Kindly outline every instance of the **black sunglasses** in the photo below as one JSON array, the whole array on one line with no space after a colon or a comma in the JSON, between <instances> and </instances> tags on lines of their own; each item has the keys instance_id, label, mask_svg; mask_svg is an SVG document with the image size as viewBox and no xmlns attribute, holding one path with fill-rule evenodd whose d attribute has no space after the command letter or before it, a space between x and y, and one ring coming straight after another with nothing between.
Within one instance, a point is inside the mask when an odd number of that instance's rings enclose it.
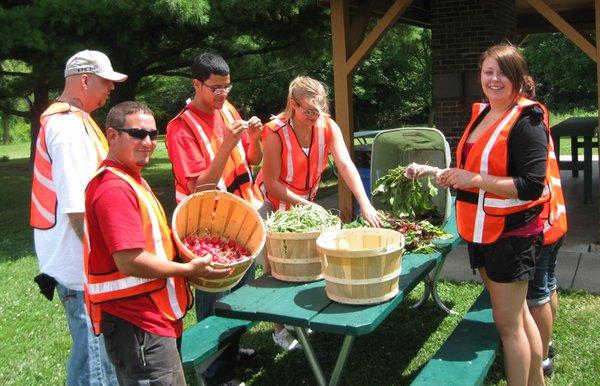
<instances>
[{"instance_id":1,"label":"black sunglasses","mask_svg":"<svg viewBox=\"0 0 600 386\"><path fill-rule=\"evenodd\" d=\"M115 130L125 132L130 136L133 138L140 140L144 140L148 135L152 141L156 140L159 134L158 130L148 130L141 128L115 128Z\"/></svg>"}]
</instances>

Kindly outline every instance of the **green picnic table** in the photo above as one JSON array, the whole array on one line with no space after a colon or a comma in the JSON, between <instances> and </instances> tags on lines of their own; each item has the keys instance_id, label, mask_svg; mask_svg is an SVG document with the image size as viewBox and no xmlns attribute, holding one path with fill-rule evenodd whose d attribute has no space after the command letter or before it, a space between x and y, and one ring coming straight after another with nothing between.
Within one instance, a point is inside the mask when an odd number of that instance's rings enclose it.
<instances>
[{"instance_id":1,"label":"green picnic table","mask_svg":"<svg viewBox=\"0 0 600 386\"><path fill-rule=\"evenodd\" d=\"M346 305L334 302L326 296L324 280L307 283L294 283L280 281L269 276L263 276L219 300L215 305L215 313L220 316L255 321L269 321L293 326L303 347L306 357L319 385L336 385L339 381L356 337L375 331L388 316L406 299L408 294L422 281L427 287L424 295L416 306L423 304L431 294L438 305L446 312L452 312L442 302L437 293L436 283L446 256L454 245L461 241L456 235L454 216L452 215L444 228L456 236L440 245L437 252L429 254L404 254L398 295L384 303L373 305ZM322 333L331 333L345 336L333 371L328 382L307 336L307 328Z\"/></svg>"}]
</instances>

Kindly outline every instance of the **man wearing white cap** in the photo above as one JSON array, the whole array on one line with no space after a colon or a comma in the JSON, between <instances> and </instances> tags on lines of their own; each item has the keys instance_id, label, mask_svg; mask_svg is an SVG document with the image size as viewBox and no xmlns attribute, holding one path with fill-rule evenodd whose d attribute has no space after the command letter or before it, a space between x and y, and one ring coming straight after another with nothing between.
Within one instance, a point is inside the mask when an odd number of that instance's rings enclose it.
<instances>
[{"instance_id":1,"label":"man wearing white cap","mask_svg":"<svg viewBox=\"0 0 600 386\"><path fill-rule=\"evenodd\" d=\"M30 223L34 230L34 241L41 274L35 278L42 293L52 301L55 286L64 308L73 343L67 369L67 385L117 385L114 369L107 356L103 340L92 333L91 325L85 311L84 292L83 242L84 190L102 160L106 157L108 147L105 135L91 117L91 113L104 105L114 87L114 82L124 82L128 76L114 71L108 56L98 51L85 50L77 53L68 60L64 71L65 85L62 93L40 118L41 125L36 144L31 201Z\"/></svg>"}]
</instances>

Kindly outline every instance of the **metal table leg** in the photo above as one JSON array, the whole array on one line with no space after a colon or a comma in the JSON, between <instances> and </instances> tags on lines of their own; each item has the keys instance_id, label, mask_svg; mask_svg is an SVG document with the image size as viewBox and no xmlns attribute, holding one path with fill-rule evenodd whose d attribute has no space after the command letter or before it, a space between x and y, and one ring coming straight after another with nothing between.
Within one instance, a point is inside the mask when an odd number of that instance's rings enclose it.
<instances>
[{"instance_id":1,"label":"metal table leg","mask_svg":"<svg viewBox=\"0 0 600 386\"><path fill-rule=\"evenodd\" d=\"M431 281L427 279L429 279L429 274L427 274L425 279L423 283L424 283L424 291L422 296L420 300L416 303L410 306L411 309L416 309L422 307L425 303L429 297L431 293Z\"/></svg>"},{"instance_id":2,"label":"metal table leg","mask_svg":"<svg viewBox=\"0 0 600 386\"><path fill-rule=\"evenodd\" d=\"M447 307L442 301L438 293L437 286L438 279L441 272L446 259L446 254L444 254L440 262L436 266L434 274L432 279L428 274L425 280L430 282L431 290L433 298L438 307L448 314L453 315L458 315L457 312Z\"/></svg>"},{"instance_id":3,"label":"metal table leg","mask_svg":"<svg viewBox=\"0 0 600 386\"><path fill-rule=\"evenodd\" d=\"M315 376L317 379L317 384L321 386L330 385L328 386L333 386L337 385L340 379L355 339L355 336L346 335L345 337L332 374L328 384L322 370L310 343L308 340L308 336L305 328L294 326L295 331L303 347L303 349Z\"/></svg>"},{"instance_id":4,"label":"metal table leg","mask_svg":"<svg viewBox=\"0 0 600 386\"><path fill-rule=\"evenodd\" d=\"M354 341L356 337L347 335L345 337L337 360L328 386L333 386L337 385L340 379Z\"/></svg>"},{"instance_id":5,"label":"metal table leg","mask_svg":"<svg viewBox=\"0 0 600 386\"><path fill-rule=\"evenodd\" d=\"M312 347L309 342L307 334L305 329L294 325L294 329L297 334L299 340L302 345L304 353L315 376L319 386L326 386L327 384L325 377Z\"/></svg>"}]
</instances>

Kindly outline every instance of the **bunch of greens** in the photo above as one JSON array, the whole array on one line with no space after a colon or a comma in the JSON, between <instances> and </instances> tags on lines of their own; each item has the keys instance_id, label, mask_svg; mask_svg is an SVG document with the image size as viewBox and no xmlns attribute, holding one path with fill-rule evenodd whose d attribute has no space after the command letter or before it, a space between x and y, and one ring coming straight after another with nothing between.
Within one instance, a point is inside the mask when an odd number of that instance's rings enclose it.
<instances>
[{"instance_id":1,"label":"bunch of greens","mask_svg":"<svg viewBox=\"0 0 600 386\"><path fill-rule=\"evenodd\" d=\"M279 233L295 232L296 233L317 231L331 228L336 226L340 221L338 216L313 205L297 205L286 211L277 211L268 216L265 225L270 232Z\"/></svg>"},{"instance_id":2,"label":"bunch of greens","mask_svg":"<svg viewBox=\"0 0 600 386\"><path fill-rule=\"evenodd\" d=\"M438 191L429 178L426 179L427 186L424 188L422 182L417 179L410 179L404 176L405 166L399 166L390 170L388 174L377 179L372 193L374 198L379 197L380 202L388 205L395 216L401 218L429 218L435 216L437 212L432 200Z\"/></svg>"},{"instance_id":3,"label":"bunch of greens","mask_svg":"<svg viewBox=\"0 0 600 386\"><path fill-rule=\"evenodd\" d=\"M388 212L378 211L380 219L383 225L383 228L395 230L405 236L405 250L410 253L418 253L425 254L437 252L433 240L438 239L451 239L453 236L442 229L433 225L428 220L414 221L410 221L406 219L399 218ZM359 216L356 220L343 226L344 229L353 228L368 227L369 225L363 217Z\"/></svg>"}]
</instances>

